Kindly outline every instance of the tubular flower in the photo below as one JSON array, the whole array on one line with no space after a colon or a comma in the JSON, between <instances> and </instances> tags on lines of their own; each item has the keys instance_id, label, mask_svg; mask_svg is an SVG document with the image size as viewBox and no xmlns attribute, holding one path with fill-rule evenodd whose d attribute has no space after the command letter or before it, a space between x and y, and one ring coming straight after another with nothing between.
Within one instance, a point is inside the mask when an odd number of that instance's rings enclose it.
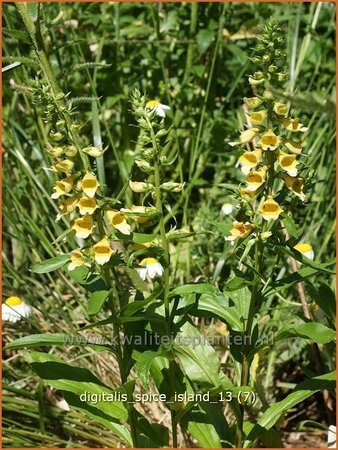
<instances>
[{"instance_id":1,"label":"tubular flower","mask_svg":"<svg viewBox=\"0 0 338 450\"><path fill-rule=\"evenodd\" d=\"M56 221L60 220L61 217L70 213L75 209L79 200L80 196L78 194L68 198L61 203L59 207L60 211L60 212L57 216Z\"/></svg>"},{"instance_id":2,"label":"tubular flower","mask_svg":"<svg viewBox=\"0 0 338 450\"><path fill-rule=\"evenodd\" d=\"M76 233L76 237L79 238L86 239L92 232L94 227L92 215L87 215L85 217L79 218L75 220L73 225L72 228Z\"/></svg>"},{"instance_id":3,"label":"tubular flower","mask_svg":"<svg viewBox=\"0 0 338 450\"><path fill-rule=\"evenodd\" d=\"M51 198L56 199L65 194L69 193L72 189L74 182L74 177L70 176L72 177L68 177L56 182L53 188L54 192L51 196Z\"/></svg>"},{"instance_id":4,"label":"tubular flower","mask_svg":"<svg viewBox=\"0 0 338 450\"><path fill-rule=\"evenodd\" d=\"M255 198L255 197L257 193L256 191L253 191L246 188L244 188L240 190L240 195L245 199L251 199Z\"/></svg>"},{"instance_id":5,"label":"tubular flower","mask_svg":"<svg viewBox=\"0 0 338 450\"><path fill-rule=\"evenodd\" d=\"M231 215L234 209L234 206L230 203L224 203L221 208L221 214L225 216L230 215Z\"/></svg>"},{"instance_id":6,"label":"tubular flower","mask_svg":"<svg viewBox=\"0 0 338 450\"><path fill-rule=\"evenodd\" d=\"M148 277L152 279L156 277L157 276L161 277L162 276L164 271L163 266L159 263L157 259L151 257L147 258L144 258L139 264L143 267L137 270L141 279L144 280Z\"/></svg>"},{"instance_id":7,"label":"tubular flower","mask_svg":"<svg viewBox=\"0 0 338 450\"><path fill-rule=\"evenodd\" d=\"M291 176L282 173L282 177L285 183L286 187L290 190L298 197L304 202L305 200L305 195L303 191L304 184L304 180L301 178L295 178Z\"/></svg>"},{"instance_id":8,"label":"tubular flower","mask_svg":"<svg viewBox=\"0 0 338 450\"><path fill-rule=\"evenodd\" d=\"M287 130L292 132L296 132L300 131L301 132L305 132L309 129L299 122L299 119L295 119L287 118L289 119L284 119L282 120L282 124Z\"/></svg>"},{"instance_id":9,"label":"tubular flower","mask_svg":"<svg viewBox=\"0 0 338 450\"><path fill-rule=\"evenodd\" d=\"M276 114L280 116L284 116L286 115L288 111L288 107L286 104L279 102L275 102L274 105L273 110Z\"/></svg>"},{"instance_id":10,"label":"tubular flower","mask_svg":"<svg viewBox=\"0 0 338 450\"><path fill-rule=\"evenodd\" d=\"M92 173L88 172L83 178L81 184L81 188L86 195L91 198L95 197L96 192L100 185L96 178Z\"/></svg>"},{"instance_id":11,"label":"tubular flower","mask_svg":"<svg viewBox=\"0 0 338 450\"><path fill-rule=\"evenodd\" d=\"M298 162L295 155L290 155L281 151L280 150L278 157L278 161L282 169L286 171L289 176L293 177L297 176L298 171L297 168Z\"/></svg>"},{"instance_id":12,"label":"tubular flower","mask_svg":"<svg viewBox=\"0 0 338 450\"><path fill-rule=\"evenodd\" d=\"M142 182L135 182L130 180L129 182L129 186L132 191L136 193L139 193L146 192L154 188L154 185L150 183Z\"/></svg>"},{"instance_id":13,"label":"tubular flower","mask_svg":"<svg viewBox=\"0 0 338 450\"><path fill-rule=\"evenodd\" d=\"M248 174L251 169L255 167L261 162L262 158L262 152L259 148L255 150L250 152L246 152L242 155L239 157L238 162L241 167L241 171L246 175Z\"/></svg>"},{"instance_id":14,"label":"tubular flower","mask_svg":"<svg viewBox=\"0 0 338 450\"><path fill-rule=\"evenodd\" d=\"M16 296L10 296L2 305L2 320L11 322L15 323L23 318L29 317L31 314L31 308L24 302L23 302L21 298Z\"/></svg>"},{"instance_id":15,"label":"tubular flower","mask_svg":"<svg viewBox=\"0 0 338 450\"><path fill-rule=\"evenodd\" d=\"M113 252L111 248L110 249L110 244L108 239L109 238L105 237L93 246L94 252L94 257L96 262L100 265L107 263L110 259Z\"/></svg>"},{"instance_id":16,"label":"tubular flower","mask_svg":"<svg viewBox=\"0 0 338 450\"><path fill-rule=\"evenodd\" d=\"M260 141L260 145L263 150L275 150L280 144L280 138L277 136L275 134L270 128L267 132L262 135Z\"/></svg>"},{"instance_id":17,"label":"tubular flower","mask_svg":"<svg viewBox=\"0 0 338 450\"><path fill-rule=\"evenodd\" d=\"M170 107L166 105L160 103L160 101L156 100L151 100L147 102L146 107L147 108L151 110L154 110L156 114L160 117L164 118L166 115L166 111L170 110Z\"/></svg>"},{"instance_id":18,"label":"tubular flower","mask_svg":"<svg viewBox=\"0 0 338 450\"><path fill-rule=\"evenodd\" d=\"M236 142L229 142L229 145L233 146L241 144L245 144L249 143L254 139L257 134L259 130L258 128L251 128L241 132L240 136L240 140Z\"/></svg>"},{"instance_id":19,"label":"tubular flower","mask_svg":"<svg viewBox=\"0 0 338 450\"><path fill-rule=\"evenodd\" d=\"M267 169L265 165L258 170L249 172L248 177L247 175L246 182L247 184L246 189L249 191L255 191L265 182L265 178Z\"/></svg>"},{"instance_id":20,"label":"tubular flower","mask_svg":"<svg viewBox=\"0 0 338 450\"><path fill-rule=\"evenodd\" d=\"M230 231L230 236L229 236L225 239L229 241L233 241L239 238L243 239L246 237L255 229L254 225L247 222L245 223L237 221L233 222L233 227Z\"/></svg>"},{"instance_id":21,"label":"tubular flower","mask_svg":"<svg viewBox=\"0 0 338 450\"><path fill-rule=\"evenodd\" d=\"M86 196L82 196L77 205L79 209L81 215L84 215L89 214L89 215L93 214L98 207L95 198L90 198Z\"/></svg>"},{"instance_id":22,"label":"tubular flower","mask_svg":"<svg viewBox=\"0 0 338 450\"><path fill-rule=\"evenodd\" d=\"M259 211L264 219L268 221L274 220L278 219L279 216L283 211L278 203L274 200L273 200L272 196L268 196L267 200L265 200L263 204L260 206Z\"/></svg>"},{"instance_id":23,"label":"tubular flower","mask_svg":"<svg viewBox=\"0 0 338 450\"><path fill-rule=\"evenodd\" d=\"M71 271L78 267L79 267L85 264L85 259L83 253L79 250L73 250L71 253L71 261L69 265L68 266L68 270Z\"/></svg>"},{"instance_id":24,"label":"tubular flower","mask_svg":"<svg viewBox=\"0 0 338 450\"><path fill-rule=\"evenodd\" d=\"M63 148L61 147L51 147L51 146L46 149L46 150L49 155L53 158L57 158L61 156L64 152Z\"/></svg>"},{"instance_id":25,"label":"tubular flower","mask_svg":"<svg viewBox=\"0 0 338 450\"><path fill-rule=\"evenodd\" d=\"M74 162L68 159L66 159L57 163L53 166L51 168L53 171L58 172L67 173L71 173L73 169L74 165Z\"/></svg>"},{"instance_id":26,"label":"tubular flower","mask_svg":"<svg viewBox=\"0 0 338 450\"><path fill-rule=\"evenodd\" d=\"M131 233L131 228L130 226L127 222L127 217L119 211L109 210L106 211L106 213L107 217L110 224L124 235L130 235Z\"/></svg>"},{"instance_id":27,"label":"tubular flower","mask_svg":"<svg viewBox=\"0 0 338 450\"><path fill-rule=\"evenodd\" d=\"M262 100L257 97L249 97L251 98L244 97L244 102L247 106L248 108L253 109L254 109L262 104Z\"/></svg>"},{"instance_id":28,"label":"tubular flower","mask_svg":"<svg viewBox=\"0 0 338 450\"><path fill-rule=\"evenodd\" d=\"M295 244L294 249L298 251L303 255L310 259L310 260L314 260L314 253L313 248L310 244L306 243L300 243L296 245Z\"/></svg>"},{"instance_id":29,"label":"tubular flower","mask_svg":"<svg viewBox=\"0 0 338 450\"><path fill-rule=\"evenodd\" d=\"M257 111L250 114L250 120L253 126L254 125L258 125L262 124L265 120L267 115L267 110L259 110L261 111Z\"/></svg>"},{"instance_id":30,"label":"tubular flower","mask_svg":"<svg viewBox=\"0 0 338 450\"><path fill-rule=\"evenodd\" d=\"M302 142L299 142L291 140L288 139L283 142L284 144L292 153L296 154L300 154L302 150L303 144Z\"/></svg>"}]
</instances>

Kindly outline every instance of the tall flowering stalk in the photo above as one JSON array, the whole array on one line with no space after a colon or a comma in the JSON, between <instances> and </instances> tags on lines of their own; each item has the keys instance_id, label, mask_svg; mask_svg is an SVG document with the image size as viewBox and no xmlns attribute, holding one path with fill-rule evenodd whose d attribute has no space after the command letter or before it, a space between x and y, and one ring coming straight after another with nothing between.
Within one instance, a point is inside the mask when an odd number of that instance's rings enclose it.
<instances>
[{"instance_id":1,"label":"tall flowering stalk","mask_svg":"<svg viewBox=\"0 0 338 450\"><path fill-rule=\"evenodd\" d=\"M300 159L304 143L302 136L309 129L293 116L288 105L279 95L287 78L286 73L282 70L285 65L285 54L282 49L283 41L281 29L275 24L269 24L259 39L254 58L251 59L258 69L248 78L255 95L249 98L244 98L244 109L247 116L247 129L241 132L238 141L228 143L243 149L238 159L238 165L246 178L238 191L239 205L237 215L238 219L234 221L230 234L226 239L240 246L244 239L254 240L253 258L255 275L252 284L250 305L245 330L246 336L251 340L255 315L259 308L260 291L262 287L260 277L262 272L263 260L267 242L277 242L282 238L280 232L281 224L293 212L288 210L287 201L288 194L298 197L301 202L305 202L304 180L301 176ZM248 385L252 360L243 348L241 383L242 387ZM240 447L243 443L243 423L244 409L241 407L241 416L237 425L237 439L236 446ZM311 254L312 247L308 244L298 244L295 248L306 256ZM303 247L309 250L306 255Z\"/></svg>"}]
</instances>

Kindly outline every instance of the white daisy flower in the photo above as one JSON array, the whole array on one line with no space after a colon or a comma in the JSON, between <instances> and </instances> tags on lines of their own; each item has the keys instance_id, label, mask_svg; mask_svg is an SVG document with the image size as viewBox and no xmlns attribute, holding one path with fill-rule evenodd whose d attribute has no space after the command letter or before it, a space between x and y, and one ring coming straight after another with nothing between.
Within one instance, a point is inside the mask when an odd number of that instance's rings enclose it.
<instances>
[{"instance_id":1,"label":"white daisy flower","mask_svg":"<svg viewBox=\"0 0 338 450\"><path fill-rule=\"evenodd\" d=\"M170 108L170 107L166 105L160 103L160 101L156 100L151 100L147 102L146 107L147 108L155 111L158 116L164 118L166 115L166 111L171 109Z\"/></svg>"},{"instance_id":2,"label":"white daisy flower","mask_svg":"<svg viewBox=\"0 0 338 450\"><path fill-rule=\"evenodd\" d=\"M221 214L225 216L230 215L231 215L234 210L234 206L230 203L224 203L221 208Z\"/></svg>"},{"instance_id":3,"label":"white daisy flower","mask_svg":"<svg viewBox=\"0 0 338 450\"><path fill-rule=\"evenodd\" d=\"M298 251L303 255L311 260L314 260L314 253L313 248L310 244L306 243L300 243L296 245L295 244L294 249Z\"/></svg>"},{"instance_id":4,"label":"white daisy flower","mask_svg":"<svg viewBox=\"0 0 338 450\"><path fill-rule=\"evenodd\" d=\"M2 305L2 321L8 321L14 323L18 321L31 315L31 307L21 300L21 298L14 296L10 296Z\"/></svg>"},{"instance_id":5,"label":"white daisy flower","mask_svg":"<svg viewBox=\"0 0 338 450\"><path fill-rule=\"evenodd\" d=\"M152 279L156 277L157 276L161 277L163 274L163 270L164 272L163 266L154 258L144 258L139 264L143 267L137 270L141 279L144 280L148 277Z\"/></svg>"}]
</instances>

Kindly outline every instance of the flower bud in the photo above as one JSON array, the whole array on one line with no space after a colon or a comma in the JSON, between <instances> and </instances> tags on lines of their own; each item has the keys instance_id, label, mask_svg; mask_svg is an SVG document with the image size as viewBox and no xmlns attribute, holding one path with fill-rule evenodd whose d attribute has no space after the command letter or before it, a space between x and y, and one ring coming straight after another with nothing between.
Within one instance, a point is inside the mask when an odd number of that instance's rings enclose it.
<instances>
[{"instance_id":1,"label":"flower bud","mask_svg":"<svg viewBox=\"0 0 338 450\"><path fill-rule=\"evenodd\" d=\"M183 191L182 190L183 188L185 183L181 183L173 182L169 181L171 182L166 182L161 184L161 188L166 191L177 192Z\"/></svg>"},{"instance_id":2,"label":"flower bud","mask_svg":"<svg viewBox=\"0 0 338 450\"><path fill-rule=\"evenodd\" d=\"M56 100L60 100L64 98L65 96L66 95L62 92L59 92L56 96Z\"/></svg>"},{"instance_id":3,"label":"flower bud","mask_svg":"<svg viewBox=\"0 0 338 450\"><path fill-rule=\"evenodd\" d=\"M92 146L91 147L87 147L82 149L83 152L91 156L96 158L101 157L104 153L105 150L104 149Z\"/></svg>"},{"instance_id":4,"label":"flower bud","mask_svg":"<svg viewBox=\"0 0 338 450\"><path fill-rule=\"evenodd\" d=\"M275 73L278 69L278 67L274 65L270 65L268 68L268 71L271 73Z\"/></svg>"},{"instance_id":5,"label":"flower bud","mask_svg":"<svg viewBox=\"0 0 338 450\"><path fill-rule=\"evenodd\" d=\"M150 190L154 188L154 185L150 183L140 182L135 182L130 180L129 182L129 186L132 191L136 193L148 192Z\"/></svg>"},{"instance_id":6,"label":"flower bud","mask_svg":"<svg viewBox=\"0 0 338 450\"><path fill-rule=\"evenodd\" d=\"M63 153L63 148L61 147L55 147L49 146L46 150L49 155L54 158L56 158L60 157Z\"/></svg>"},{"instance_id":7,"label":"flower bud","mask_svg":"<svg viewBox=\"0 0 338 450\"><path fill-rule=\"evenodd\" d=\"M77 153L77 148L74 146L67 146L64 151L67 156L70 157L74 157Z\"/></svg>"},{"instance_id":8,"label":"flower bud","mask_svg":"<svg viewBox=\"0 0 338 450\"><path fill-rule=\"evenodd\" d=\"M139 169L146 173L150 173L152 171L152 167L149 162L148 162L144 160L135 160L135 164L139 167Z\"/></svg>"},{"instance_id":9,"label":"flower bud","mask_svg":"<svg viewBox=\"0 0 338 450\"><path fill-rule=\"evenodd\" d=\"M252 109L256 108L262 104L262 100L257 97L252 97L250 98L244 97L243 100L247 107L251 109Z\"/></svg>"},{"instance_id":10,"label":"flower bud","mask_svg":"<svg viewBox=\"0 0 338 450\"><path fill-rule=\"evenodd\" d=\"M268 90L265 90L263 94L264 99L268 100L272 100L274 97L272 92Z\"/></svg>"},{"instance_id":11,"label":"flower bud","mask_svg":"<svg viewBox=\"0 0 338 450\"><path fill-rule=\"evenodd\" d=\"M63 137L62 133L58 132L51 132L50 135L51 139L52 139L57 142L62 140L63 138Z\"/></svg>"}]
</instances>

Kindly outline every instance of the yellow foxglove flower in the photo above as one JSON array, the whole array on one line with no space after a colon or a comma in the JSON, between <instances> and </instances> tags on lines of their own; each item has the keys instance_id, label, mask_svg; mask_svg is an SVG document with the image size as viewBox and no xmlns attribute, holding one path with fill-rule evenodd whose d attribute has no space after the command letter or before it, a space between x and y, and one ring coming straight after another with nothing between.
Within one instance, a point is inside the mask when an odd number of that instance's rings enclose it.
<instances>
[{"instance_id":1,"label":"yellow foxglove flower","mask_svg":"<svg viewBox=\"0 0 338 450\"><path fill-rule=\"evenodd\" d=\"M265 200L263 204L260 206L259 211L264 219L268 221L274 220L278 219L279 216L283 211L278 203L274 200L272 196L268 196L267 200Z\"/></svg>"},{"instance_id":2,"label":"yellow foxglove flower","mask_svg":"<svg viewBox=\"0 0 338 450\"><path fill-rule=\"evenodd\" d=\"M81 188L86 195L91 198L95 197L96 192L100 185L96 177L92 173L88 172L83 178L81 184Z\"/></svg>"},{"instance_id":3,"label":"yellow foxglove flower","mask_svg":"<svg viewBox=\"0 0 338 450\"><path fill-rule=\"evenodd\" d=\"M282 177L285 183L286 187L290 190L298 197L304 202L305 200L305 195L303 191L304 184L304 180L301 178L295 178L285 174L282 174Z\"/></svg>"},{"instance_id":4,"label":"yellow foxglove flower","mask_svg":"<svg viewBox=\"0 0 338 450\"><path fill-rule=\"evenodd\" d=\"M76 237L79 238L86 239L92 232L94 227L92 215L87 215L85 217L79 218L75 220L73 225L72 228L76 233Z\"/></svg>"},{"instance_id":5,"label":"yellow foxglove flower","mask_svg":"<svg viewBox=\"0 0 338 450\"><path fill-rule=\"evenodd\" d=\"M51 196L51 198L56 199L63 195L68 194L72 189L74 182L74 177L70 176L72 177L67 177L61 180L56 182L53 188L54 192Z\"/></svg>"},{"instance_id":6,"label":"yellow foxglove flower","mask_svg":"<svg viewBox=\"0 0 338 450\"><path fill-rule=\"evenodd\" d=\"M56 221L60 220L60 218L64 215L66 215L72 212L76 207L80 197L78 194L68 198L61 203L59 207L60 211L60 212L57 216Z\"/></svg>"},{"instance_id":7,"label":"yellow foxglove flower","mask_svg":"<svg viewBox=\"0 0 338 450\"><path fill-rule=\"evenodd\" d=\"M154 188L154 185L150 183L142 182L135 182L130 180L129 182L129 186L132 191L136 193L141 193L146 192Z\"/></svg>"},{"instance_id":8,"label":"yellow foxglove flower","mask_svg":"<svg viewBox=\"0 0 338 450\"><path fill-rule=\"evenodd\" d=\"M140 262L140 266L142 266L142 268L138 269L138 272L141 278L141 279L146 280L147 276L148 277L152 279L156 277L157 276L161 277L162 276L164 271L163 266L159 263L157 259L150 257L149 258L145 258Z\"/></svg>"},{"instance_id":9,"label":"yellow foxglove flower","mask_svg":"<svg viewBox=\"0 0 338 450\"><path fill-rule=\"evenodd\" d=\"M77 206L79 209L80 214L83 215L89 214L89 215L93 214L98 207L95 198L91 198L83 195L77 204Z\"/></svg>"},{"instance_id":10,"label":"yellow foxglove flower","mask_svg":"<svg viewBox=\"0 0 338 450\"><path fill-rule=\"evenodd\" d=\"M299 132L297 131L304 132L309 131L307 130L309 129L299 122L299 119L293 119L289 118L287 119L283 119L282 122L283 126L289 131L294 132Z\"/></svg>"},{"instance_id":11,"label":"yellow foxglove flower","mask_svg":"<svg viewBox=\"0 0 338 450\"><path fill-rule=\"evenodd\" d=\"M262 100L257 97L249 97L251 98L244 97L244 102L247 106L248 108L253 109L254 109L262 104Z\"/></svg>"},{"instance_id":12,"label":"yellow foxglove flower","mask_svg":"<svg viewBox=\"0 0 338 450\"><path fill-rule=\"evenodd\" d=\"M273 109L276 114L280 116L285 116L288 112L288 108L287 104L286 104L279 102L275 102L274 105Z\"/></svg>"},{"instance_id":13,"label":"yellow foxglove flower","mask_svg":"<svg viewBox=\"0 0 338 450\"><path fill-rule=\"evenodd\" d=\"M156 100L151 100L147 102L146 107L147 108L151 110L154 110L158 116L164 118L166 115L166 111L170 110L170 107L166 105L160 103L160 101Z\"/></svg>"},{"instance_id":14,"label":"yellow foxglove flower","mask_svg":"<svg viewBox=\"0 0 338 450\"><path fill-rule=\"evenodd\" d=\"M248 174L250 170L260 164L260 163L262 159L262 152L260 149L256 149L256 150L248 152L245 152L244 154L239 157L238 162L241 167L241 171L246 175Z\"/></svg>"},{"instance_id":15,"label":"yellow foxglove flower","mask_svg":"<svg viewBox=\"0 0 338 450\"><path fill-rule=\"evenodd\" d=\"M247 175L246 182L247 184L246 189L250 191L256 191L265 181L266 173L267 169L265 165L258 170L249 172L248 177Z\"/></svg>"},{"instance_id":16,"label":"yellow foxglove flower","mask_svg":"<svg viewBox=\"0 0 338 450\"><path fill-rule=\"evenodd\" d=\"M234 206L230 203L224 203L221 208L221 214L225 216L230 215L231 215L234 210Z\"/></svg>"},{"instance_id":17,"label":"yellow foxglove flower","mask_svg":"<svg viewBox=\"0 0 338 450\"><path fill-rule=\"evenodd\" d=\"M259 125L263 123L264 123L265 120L267 115L267 110L259 110L261 111L257 111L250 114L250 120L252 125Z\"/></svg>"},{"instance_id":18,"label":"yellow foxglove flower","mask_svg":"<svg viewBox=\"0 0 338 450\"><path fill-rule=\"evenodd\" d=\"M258 128L251 128L241 132L240 136L240 140L236 142L229 142L229 145L233 146L241 144L245 144L249 143L254 139L257 134L259 130Z\"/></svg>"},{"instance_id":19,"label":"yellow foxglove flower","mask_svg":"<svg viewBox=\"0 0 338 450\"><path fill-rule=\"evenodd\" d=\"M304 144L301 141L299 142L287 139L282 143L293 153L296 154L300 154L302 150Z\"/></svg>"},{"instance_id":20,"label":"yellow foxglove flower","mask_svg":"<svg viewBox=\"0 0 338 450\"><path fill-rule=\"evenodd\" d=\"M61 147L53 147L49 146L51 147L46 148L47 153L53 158L57 158L61 156L64 152L64 149Z\"/></svg>"},{"instance_id":21,"label":"yellow foxglove flower","mask_svg":"<svg viewBox=\"0 0 338 450\"><path fill-rule=\"evenodd\" d=\"M237 221L233 222L233 227L230 231L230 236L227 237L226 240L231 241L233 241L238 238L244 239L246 237L255 229L254 225L247 222L245 223Z\"/></svg>"},{"instance_id":22,"label":"yellow foxglove flower","mask_svg":"<svg viewBox=\"0 0 338 450\"><path fill-rule=\"evenodd\" d=\"M107 218L108 218L108 222L115 228L123 234L128 235L132 234L131 233L131 229L130 225L127 222L127 217L119 211L111 210L109 208L106 212Z\"/></svg>"},{"instance_id":23,"label":"yellow foxglove flower","mask_svg":"<svg viewBox=\"0 0 338 450\"><path fill-rule=\"evenodd\" d=\"M295 155L290 155L281 151L280 150L278 157L278 161L282 169L286 171L288 175L292 177L296 177L298 172L297 168L298 162Z\"/></svg>"},{"instance_id":24,"label":"yellow foxglove flower","mask_svg":"<svg viewBox=\"0 0 338 450\"><path fill-rule=\"evenodd\" d=\"M310 259L310 260L314 260L314 253L313 248L310 244L306 243L300 243L296 245L295 244L294 249L298 251L303 255Z\"/></svg>"},{"instance_id":25,"label":"yellow foxglove flower","mask_svg":"<svg viewBox=\"0 0 338 450\"><path fill-rule=\"evenodd\" d=\"M280 138L277 136L275 134L270 128L267 132L262 135L260 141L260 145L263 150L275 150L280 144Z\"/></svg>"},{"instance_id":26,"label":"yellow foxglove flower","mask_svg":"<svg viewBox=\"0 0 338 450\"><path fill-rule=\"evenodd\" d=\"M64 160L59 162L52 166L51 169L56 172L67 173L71 173L73 169L74 165L74 162L68 159L66 159Z\"/></svg>"},{"instance_id":27,"label":"yellow foxglove flower","mask_svg":"<svg viewBox=\"0 0 338 450\"><path fill-rule=\"evenodd\" d=\"M257 193L256 191L250 190L246 188L242 188L240 191L241 198L242 197L247 200L255 198Z\"/></svg>"},{"instance_id":28,"label":"yellow foxglove flower","mask_svg":"<svg viewBox=\"0 0 338 450\"><path fill-rule=\"evenodd\" d=\"M110 259L113 252L111 248L110 247L110 243L107 237L105 237L93 246L94 252L94 257L96 262L100 265L107 263Z\"/></svg>"},{"instance_id":29,"label":"yellow foxglove flower","mask_svg":"<svg viewBox=\"0 0 338 450\"><path fill-rule=\"evenodd\" d=\"M71 271L78 267L79 267L85 264L85 258L83 253L79 250L73 250L71 253L71 261L69 265L68 266L68 270Z\"/></svg>"},{"instance_id":30,"label":"yellow foxglove flower","mask_svg":"<svg viewBox=\"0 0 338 450\"><path fill-rule=\"evenodd\" d=\"M2 305L2 320L11 322L15 323L23 318L29 317L32 313L30 306L25 303L20 297L14 296L10 296Z\"/></svg>"}]
</instances>

